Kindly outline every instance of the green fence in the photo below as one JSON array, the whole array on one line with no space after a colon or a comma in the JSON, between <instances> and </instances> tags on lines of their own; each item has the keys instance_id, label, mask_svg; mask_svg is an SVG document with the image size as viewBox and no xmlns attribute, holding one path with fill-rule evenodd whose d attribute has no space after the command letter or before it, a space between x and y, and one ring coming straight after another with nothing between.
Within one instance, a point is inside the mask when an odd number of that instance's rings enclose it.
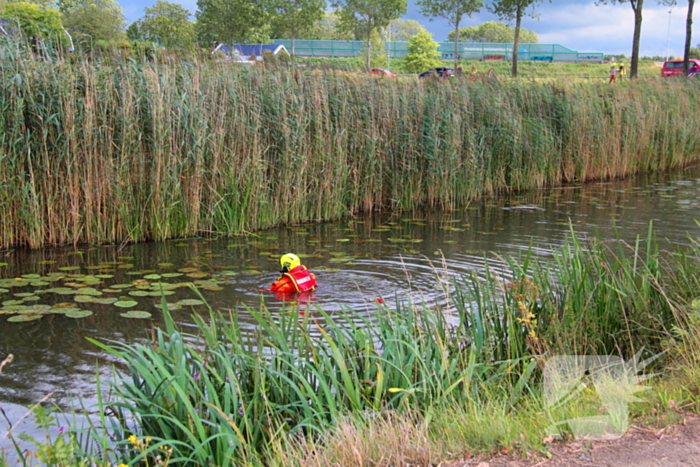
<instances>
[{"instance_id":1,"label":"green fence","mask_svg":"<svg viewBox=\"0 0 700 467\"><path fill-rule=\"evenodd\" d=\"M276 45L283 45L289 52L298 56L311 57L331 57L336 58L361 56L366 49L364 41L314 40L288 40L278 39L273 41ZM557 44L538 44L524 43L518 45L518 60L525 61L570 62L603 62L603 53L595 52L578 52ZM457 47L460 60L497 61L511 61L513 57L513 43L488 43L460 42ZM385 48L390 58L404 58L408 52L408 42L400 41L385 41ZM438 49L441 53L444 60L455 60L454 42L441 42Z\"/></svg>"}]
</instances>

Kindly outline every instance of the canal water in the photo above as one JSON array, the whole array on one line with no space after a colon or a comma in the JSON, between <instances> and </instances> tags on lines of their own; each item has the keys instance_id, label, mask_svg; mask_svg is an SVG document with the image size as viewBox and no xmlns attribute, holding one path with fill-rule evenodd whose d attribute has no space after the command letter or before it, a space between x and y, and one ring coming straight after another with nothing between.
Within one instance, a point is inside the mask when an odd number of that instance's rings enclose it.
<instances>
[{"instance_id":1,"label":"canal water","mask_svg":"<svg viewBox=\"0 0 700 467\"><path fill-rule=\"evenodd\" d=\"M498 256L517 256L531 249L538 256L546 260L570 233L570 225L579 237L594 236L632 240L645 237L651 221L663 247L672 248L689 244L689 236L700 238L700 167L691 167L671 173L658 175L640 175L627 180L547 189L512 195L485 198L461 210L445 212L438 210L406 214L382 212L331 223L285 227L227 239L190 238L158 243L0 252L0 361L11 352L15 360L0 373L0 407L22 408L51 394L50 400L65 409L82 400L87 407L94 403L96 371L108 380L112 375L111 359L86 339L134 342L147 340L152 326L162 326L161 286L172 314L185 330L195 333L191 317L193 312L207 313L205 303L187 284L194 284L211 308L233 310L250 330L254 325L245 308L259 308L262 303L274 310L295 305L313 311L317 306L330 313L342 313L349 308L370 316L377 308L377 298L391 307L396 301L449 308L446 296L450 278L468 273L482 275L488 258L490 267L506 271ZM295 252L318 277L319 289L300 303L289 303L265 290L279 275L278 257L285 252Z\"/></svg>"}]
</instances>

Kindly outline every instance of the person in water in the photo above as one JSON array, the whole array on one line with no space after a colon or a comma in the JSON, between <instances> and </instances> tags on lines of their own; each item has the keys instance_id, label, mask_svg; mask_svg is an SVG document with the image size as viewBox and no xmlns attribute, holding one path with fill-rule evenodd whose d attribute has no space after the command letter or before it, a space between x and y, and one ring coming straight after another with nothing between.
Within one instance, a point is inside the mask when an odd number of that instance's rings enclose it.
<instances>
[{"instance_id":1,"label":"person in water","mask_svg":"<svg viewBox=\"0 0 700 467\"><path fill-rule=\"evenodd\" d=\"M272 284L270 291L282 294L292 294L311 291L315 289L317 284L315 274L309 271L305 266L301 265L300 259L294 254L289 253L284 255L280 258L280 263L282 276Z\"/></svg>"}]
</instances>

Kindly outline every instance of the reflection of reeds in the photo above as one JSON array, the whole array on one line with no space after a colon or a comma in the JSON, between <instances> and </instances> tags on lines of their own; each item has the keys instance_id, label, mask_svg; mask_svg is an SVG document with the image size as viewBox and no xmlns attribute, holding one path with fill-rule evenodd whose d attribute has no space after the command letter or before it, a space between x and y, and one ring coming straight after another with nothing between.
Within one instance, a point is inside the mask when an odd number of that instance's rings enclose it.
<instances>
[{"instance_id":1,"label":"reflection of reeds","mask_svg":"<svg viewBox=\"0 0 700 467\"><path fill-rule=\"evenodd\" d=\"M634 82L624 86L560 86L517 81L418 83L412 80L375 80L363 76L235 69L224 64L191 62L175 64L104 64L48 62L6 48L1 58L0 173L0 247L69 243L159 239L211 230L227 234L285 223L336 218L352 212L386 207L410 209L420 206L462 206L478 195L561 183L626 176L637 171L659 170L680 165L697 156L700 141L693 119L698 97L692 82Z\"/></svg>"}]
</instances>

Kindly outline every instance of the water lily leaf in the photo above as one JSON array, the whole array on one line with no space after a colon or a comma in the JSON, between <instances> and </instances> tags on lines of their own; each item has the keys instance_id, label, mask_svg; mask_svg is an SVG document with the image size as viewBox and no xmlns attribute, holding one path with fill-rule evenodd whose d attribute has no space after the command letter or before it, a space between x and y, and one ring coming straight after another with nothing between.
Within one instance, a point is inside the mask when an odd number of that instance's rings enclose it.
<instances>
[{"instance_id":1,"label":"water lily leaf","mask_svg":"<svg viewBox=\"0 0 700 467\"><path fill-rule=\"evenodd\" d=\"M28 297L23 298L23 300L21 301L26 302L37 301L41 299L42 298L36 295L33 295Z\"/></svg>"},{"instance_id":2,"label":"water lily leaf","mask_svg":"<svg viewBox=\"0 0 700 467\"><path fill-rule=\"evenodd\" d=\"M81 295L84 295L101 296L102 294L103 293L93 288L85 287L82 288L79 288L76 292Z\"/></svg>"},{"instance_id":3,"label":"water lily leaf","mask_svg":"<svg viewBox=\"0 0 700 467\"><path fill-rule=\"evenodd\" d=\"M94 303L106 305L115 303L118 299L114 297L109 297L105 298L95 298Z\"/></svg>"},{"instance_id":4,"label":"water lily leaf","mask_svg":"<svg viewBox=\"0 0 700 467\"><path fill-rule=\"evenodd\" d=\"M138 297L144 297L149 295L149 292L145 290L136 290L129 292L128 295Z\"/></svg>"},{"instance_id":5,"label":"water lily leaf","mask_svg":"<svg viewBox=\"0 0 700 467\"><path fill-rule=\"evenodd\" d=\"M62 271L68 271L79 270L80 268L80 266L67 266L63 267L59 267L58 269Z\"/></svg>"},{"instance_id":6,"label":"water lily leaf","mask_svg":"<svg viewBox=\"0 0 700 467\"><path fill-rule=\"evenodd\" d=\"M21 305L23 302L20 300L6 300L8 301L3 301L2 304L4 306Z\"/></svg>"},{"instance_id":7,"label":"water lily leaf","mask_svg":"<svg viewBox=\"0 0 700 467\"><path fill-rule=\"evenodd\" d=\"M27 314L23 315L16 315L11 317L6 320L9 322L26 322L35 320L39 319L44 315L40 314Z\"/></svg>"},{"instance_id":8,"label":"water lily leaf","mask_svg":"<svg viewBox=\"0 0 700 467\"><path fill-rule=\"evenodd\" d=\"M119 315L126 318L130 318L141 319L149 318L153 315L151 313L144 311L133 310L123 313Z\"/></svg>"},{"instance_id":9,"label":"water lily leaf","mask_svg":"<svg viewBox=\"0 0 700 467\"><path fill-rule=\"evenodd\" d=\"M9 291L9 289L0 288L0 293L8 293Z\"/></svg>"},{"instance_id":10,"label":"water lily leaf","mask_svg":"<svg viewBox=\"0 0 700 467\"><path fill-rule=\"evenodd\" d=\"M153 280L157 280L161 279L162 276L159 274L149 274L144 276L144 279Z\"/></svg>"},{"instance_id":11,"label":"water lily leaf","mask_svg":"<svg viewBox=\"0 0 700 467\"><path fill-rule=\"evenodd\" d=\"M115 302L114 301L114 305L121 308L129 308L137 305L139 303L138 302L131 300L119 300Z\"/></svg>"},{"instance_id":12,"label":"water lily leaf","mask_svg":"<svg viewBox=\"0 0 700 467\"><path fill-rule=\"evenodd\" d=\"M160 290L156 291L151 291L146 294L149 296L159 296L163 295L164 296L171 295L175 294L175 291L171 290L165 290L165 289L161 291Z\"/></svg>"},{"instance_id":13,"label":"water lily leaf","mask_svg":"<svg viewBox=\"0 0 700 467\"><path fill-rule=\"evenodd\" d=\"M23 274L21 277L28 279L37 279L41 278L41 275L37 274Z\"/></svg>"},{"instance_id":14,"label":"water lily leaf","mask_svg":"<svg viewBox=\"0 0 700 467\"><path fill-rule=\"evenodd\" d=\"M75 302L84 303L91 303L95 301L95 300L94 296L90 295L76 295L74 298Z\"/></svg>"},{"instance_id":15,"label":"water lily leaf","mask_svg":"<svg viewBox=\"0 0 700 467\"><path fill-rule=\"evenodd\" d=\"M16 297L28 297L35 296L35 294L33 293L28 292L24 292L22 293L14 293L13 295Z\"/></svg>"},{"instance_id":16,"label":"water lily leaf","mask_svg":"<svg viewBox=\"0 0 700 467\"><path fill-rule=\"evenodd\" d=\"M102 279L107 279L112 278L115 276L111 274L100 274L95 276L95 277Z\"/></svg>"},{"instance_id":17,"label":"water lily leaf","mask_svg":"<svg viewBox=\"0 0 700 467\"><path fill-rule=\"evenodd\" d=\"M182 305L175 303L166 303L168 310L173 311L178 310L182 308ZM162 307L160 303L158 303L154 305L155 308L162 309Z\"/></svg>"},{"instance_id":18,"label":"water lily leaf","mask_svg":"<svg viewBox=\"0 0 700 467\"><path fill-rule=\"evenodd\" d=\"M204 303L203 301L196 299L184 299L179 301L176 303L182 306L192 306L203 305Z\"/></svg>"},{"instance_id":19,"label":"water lily leaf","mask_svg":"<svg viewBox=\"0 0 700 467\"><path fill-rule=\"evenodd\" d=\"M179 277L183 275L183 273L165 273L161 275L161 276L165 278L172 278Z\"/></svg>"},{"instance_id":20,"label":"water lily leaf","mask_svg":"<svg viewBox=\"0 0 700 467\"><path fill-rule=\"evenodd\" d=\"M191 267L187 267L179 269L178 270L179 272L186 273L198 272L199 270L199 269Z\"/></svg>"},{"instance_id":21,"label":"water lily leaf","mask_svg":"<svg viewBox=\"0 0 700 467\"><path fill-rule=\"evenodd\" d=\"M83 318L89 316L93 314L93 312L89 310L75 310L77 311L72 311L65 313L66 316L70 318Z\"/></svg>"},{"instance_id":22,"label":"water lily leaf","mask_svg":"<svg viewBox=\"0 0 700 467\"><path fill-rule=\"evenodd\" d=\"M351 240L348 238L339 238L341 239L337 239L334 241L339 242L348 242Z\"/></svg>"},{"instance_id":23,"label":"water lily leaf","mask_svg":"<svg viewBox=\"0 0 700 467\"><path fill-rule=\"evenodd\" d=\"M2 262L0 263L0 267L7 266L8 266L8 263Z\"/></svg>"},{"instance_id":24,"label":"water lily leaf","mask_svg":"<svg viewBox=\"0 0 700 467\"><path fill-rule=\"evenodd\" d=\"M210 275L210 274L199 271L200 272L196 272L185 274L188 276L186 277L196 278L200 278L209 277Z\"/></svg>"},{"instance_id":25,"label":"water lily leaf","mask_svg":"<svg viewBox=\"0 0 700 467\"><path fill-rule=\"evenodd\" d=\"M110 289L124 289L128 288L133 287L133 284L118 284L114 285L112 285L111 284Z\"/></svg>"}]
</instances>

